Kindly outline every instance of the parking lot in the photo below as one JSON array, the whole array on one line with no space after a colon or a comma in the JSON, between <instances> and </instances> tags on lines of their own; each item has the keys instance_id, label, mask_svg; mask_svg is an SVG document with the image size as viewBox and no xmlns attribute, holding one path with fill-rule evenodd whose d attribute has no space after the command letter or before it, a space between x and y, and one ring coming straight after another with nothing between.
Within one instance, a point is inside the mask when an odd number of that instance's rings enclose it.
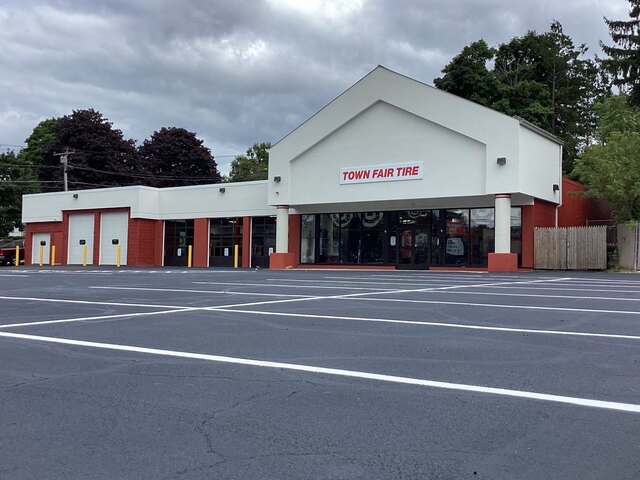
<instances>
[{"instance_id":1,"label":"parking lot","mask_svg":"<svg viewBox=\"0 0 640 480\"><path fill-rule=\"evenodd\" d=\"M640 479L640 277L630 274L539 272L509 274L421 271L295 271L196 269L37 269L8 267L0 270L0 479L88 478L387 479L499 479L503 478Z\"/></svg>"}]
</instances>

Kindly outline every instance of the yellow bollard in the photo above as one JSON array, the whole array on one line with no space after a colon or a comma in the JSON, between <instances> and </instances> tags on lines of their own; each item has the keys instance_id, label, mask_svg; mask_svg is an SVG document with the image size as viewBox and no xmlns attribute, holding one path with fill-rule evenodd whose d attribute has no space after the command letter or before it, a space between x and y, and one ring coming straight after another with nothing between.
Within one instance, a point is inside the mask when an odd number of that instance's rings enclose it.
<instances>
[{"instance_id":1,"label":"yellow bollard","mask_svg":"<svg viewBox=\"0 0 640 480\"><path fill-rule=\"evenodd\" d=\"M116 245L116 266L119 267L120 267L121 263L121 247L118 243L118 245Z\"/></svg>"},{"instance_id":2,"label":"yellow bollard","mask_svg":"<svg viewBox=\"0 0 640 480\"><path fill-rule=\"evenodd\" d=\"M53 266L55 265L55 259L56 249L55 245L52 245L51 248L51 252L50 265Z\"/></svg>"},{"instance_id":3,"label":"yellow bollard","mask_svg":"<svg viewBox=\"0 0 640 480\"><path fill-rule=\"evenodd\" d=\"M234 268L238 268L239 252L239 245L235 244L237 245L234 245Z\"/></svg>"},{"instance_id":4,"label":"yellow bollard","mask_svg":"<svg viewBox=\"0 0 640 480\"><path fill-rule=\"evenodd\" d=\"M188 248L188 268L191 268L192 266L192 245L189 245Z\"/></svg>"},{"instance_id":5,"label":"yellow bollard","mask_svg":"<svg viewBox=\"0 0 640 480\"><path fill-rule=\"evenodd\" d=\"M15 262L15 266L17 267L19 266L20 256L20 247L18 246L16 246Z\"/></svg>"},{"instance_id":6,"label":"yellow bollard","mask_svg":"<svg viewBox=\"0 0 640 480\"><path fill-rule=\"evenodd\" d=\"M83 248L83 267L86 267L87 265L87 245L84 245Z\"/></svg>"},{"instance_id":7,"label":"yellow bollard","mask_svg":"<svg viewBox=\"0 0 640 480\"><path fill-rule=\"evenodd\" d=\"M44 249L43 245L40 245L39 250L39 266L42 267L43 265L43 249Z\"/></svg>"}]
</instances>

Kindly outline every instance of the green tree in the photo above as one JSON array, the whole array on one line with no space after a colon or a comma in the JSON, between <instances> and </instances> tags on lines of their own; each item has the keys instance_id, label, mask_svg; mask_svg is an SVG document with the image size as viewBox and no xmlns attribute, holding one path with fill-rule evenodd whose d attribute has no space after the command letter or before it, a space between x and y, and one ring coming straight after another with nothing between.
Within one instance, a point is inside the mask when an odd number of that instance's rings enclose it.
<instances>
[{"instance_id":1,"label":"green tree","mask_svg":"<svg viewBox=\"0 0 640 480\"><path fill-rule=\"evenodd\" d=\"M476 42L467 47L444 68L445 76L434 81L438 87L495 109L511 116L519 116L559 137L564 143L563 169L568 173L576 156L590 141L595 127L592 109L593 103L609 93L608 85L604 84L593 60L583 58L587 51L585 45L575 46L571 38L563 32L562 25L557 21L553 21L548 32L540 33L530 31L520 37L516 37L492 50L482 41ZM485 66L493 61L493 70L489 71ZM479 85L475 89L473 83Z\"/></svg>"},{"instance_id":2,"label":"green tree","mask_svg":"<svg viewBox=\"0 0 640 480\"><path fill-rule=\"evenodd\" d=\"M257 143L247 150L245 155L237 155L231 163L231 170L227 181L234 182L261 180L266 180L268 177L268 169L269 153L268 151L271 147L271 143L267 142Z\"/></svg>"},{"instance_id":3,"label":"green tree","mask_svg":"<svg viewBox=\"0 0 640 480\"><path fill-rule=\"evenodd\" d=\"M214 183L219 182L221 177L217 169L217 165L211 152L195 134L184 129L175 127L167 128L163 127L160 131L154 132L150 139L144 141L138 151L146 171L151 177L145 180L145 184L157 187L167 187Z\"/></svg>"},{"instance_id":4,"label":"green tree","mask_svg":"<svg viewBox=\"0 0 640 480\"><path fill-rule=\"evenodd\" d=\"M584 153L576 160L573 175L586 186L588 196L603 198L609 202L616 220L622 222L633 220L640 220L640 113L629 108L627 96L615 96L605 100L596 106L596 115L598 119L598 136L599 142L586 148Z\"/></svg>"},{"instance_id":5,"label":"green tree","mask_svg":"<svg viewBox=\"0 0 640 480\"><path fill-rule=\"evenodd\" d=\"M600 41L601 47L608 58L600 60L602 67L612 75L614 84L622 89L622 91L628 93L628 100L633 107L640 108L640 0L628 0L631 7L629 14L630 20L612 20L604 18L614 45L607 45Z\"/></svg>"},{"instance_id":6,"label":"green tree","mask_svg":"<svg viewBox=\"0 0 640 480\"><path fill-rule=\"evenodd\" d=\"M42 121L34 128L30 136L25 140L26 146L21 152L24 156L26 160L34 166L38 166L43 162L44 150L48 147L56 143L57 139L56 130L59 122L59 118L51 118Z\"/></svg>"},{"instance_id":7,"label":"green tree","mask_svg":"<svg viewBox=\"0 0 640 480\"><path fill-rule=\"evenodd\" d=\"M140 183L140 176L143 171L133 140L126 140L120 130L113 128L111 123L99 112L92 109L76 111L59 119L54 129L56 141L43 147L42 161L37 167L37 172L43 191L61 190L63 186L63 172L59 156L54 155L69 149L75 152L69 156L68 181L70 190L76 189L128 185Z\"/></svg>"},{"instance_id":8,"label":"green tree","mask_svg":"<svg viewBox=\"0 0 640 480\"><path fill-rule=\"evenodd\" d=\"M462 52L453 58L451 62L442 69L443 77L434 79L434 85L438 88L486 106L492 106L498 98L498 82L493 72L488 69L487 65L495 56L496 50L489 47L485 41L481 39L463 48Z\"/></svg>"},{"instance_id":9,"label":"green tree","mask_svg":"<svg viewBox=\"0 0 640 480\"><path fill-rule=\"evenodd\" d=\"M22 152L17 155L12 151L8 151L4 153L0 153L0 236L5 236L15 227L21 228L22 194L34 193L38 191L38 183L33 172L32 164L26 158Z\"/></svg>"}]
</instances>

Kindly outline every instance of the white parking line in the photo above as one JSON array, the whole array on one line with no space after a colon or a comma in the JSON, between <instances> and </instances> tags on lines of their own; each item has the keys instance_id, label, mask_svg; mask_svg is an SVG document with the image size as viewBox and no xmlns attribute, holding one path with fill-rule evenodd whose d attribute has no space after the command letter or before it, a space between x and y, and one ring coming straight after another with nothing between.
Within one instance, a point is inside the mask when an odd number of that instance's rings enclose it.
<instances>
[{"instance_id":1,"label":"white parking line","mask_svg":"<svg viewBox=\"0 0 640 480\"><path fill-rule=\"evenodd\" d=\"M193 281L192 284L215 285L251 286L266 288L273 287L302 288L332 289L334 290L341 289L355 290L376 291L390 290L390 288L376 288L356 287L340 285L341 286L311 285L296 285L295 283L289 284L258 283L223 282ZM300 280L290 280L297 283ZM270 281L274 279L266 279Z\"/></svg>"},{"instance_id":2,"label":"white parking line","mask_svg":"<svg viewBox=\"0 0 640 480\"><path fill-rule=\"evenodd\" d=\"M33 326L37 326L53 324L78 322L93 321L108 320L120 318L125 318L141 316L161 315L165 314L186 312L196 310L200 310L200 308L194 308L186 307L184 308L151 312L141 312L122 314L74 318L70 319L66 319L42 321L19 323L0 325L0 329Z\"/></svg>"},{"instance_id":3,"label":"white parking line","mask_svg":"<svg viewBox=\"0 0 640 480\"><path fill-rule=\"evenodd\" d=\"M557 403L631 413L640 413L640 404L635 404L600 400L501 388L438 381L365 372L308 365L276 362L233 357L185 352L126 345L104 343L4 332L0 332L0 337L102 349L207 361L211 362L296 371L391 383L411 385L448 390L459 391Z\"/></svg>"},{"instance_id":4,"label":"white parking line","mask_svg":"<svg viewBox=\"0 0 640 480\"><path fill-rule=\"evenodd\" d=\"M165 308L172 309L189 308L189 307L170 305L143 304L137 303L112 302L94 301L96 300L91 301L67 299L44 298L40 297L29 297L7 296L0 296L0 300L13 300L28 301L43 302L60 303L83 304L94 305L117 306L125 306L147 308Z\"/></svg>"},{"instance_id":5,"label":"white parking line","mask_svg":"<svg viewBox=\"0 0 640 480\"><path fill-rule=\"evenodd\" d=\"M640 298L618 297L581 296L571 295L561 295L539 294L511 293L489 292L482 291L480 292L467 292L458 290L454 291L448 290L442 291L435 291L432 293L437 293L461 295L499 296L518 297L532 297L536 298L559 299L559 300L568 299L597 300L620 301L640 301Z\"/></svg>"},{"instance_id":6,"label":"white parking line","mask_svg":"<svg viewBox=\"0 0 640 480\"><path fill-rule=\"evenodd\" d=\"M559 283L553 285L553 287L527 286L528 287L519 286L497 285L490 288L503 289L513 289L520 290L524 289L529 290L544 290L546 291L551 290L557 292L569 291L584 292L595 292L618 293L629 293L636 294L640 293L640 289L636 290L619 290L618 287L606 289L578 288L568 288ZM460 287L464 289L464 286Z\"/></svg>"},{"instance_id":7,"label":"white parking line","mask_svg":"<svg viewBox=\"0 0 640 480\"><path fill-rule=\"evenodd\" d=\"M347 316L293 313L271 312L249 310L227 309L223 309L215 307L211 307L204 310L242 313L260 315L332 320L341 320L365 322L399 324L463 329L519 333L570 336L623 339L626 340L640 340L640 335L630 335L588 332L583 332L559 330L552 330L532 329L505 327L500 327L472 324L461 324L442 322L419 321Z\"/></svg>"},{"instance_id":8,"label":"white parking line","mask_svg":"<svg viewBox=\"0 0 640 480\"><path fill-rule=\"evenodd\" d=\"M163 288L141 287L130 287L108 286L91 286L90 289L119 290L146 291L166 292L187 293L227 294L231 295L258 296L279 297L287 297L306 298L310 295L285 294L269 293L247 292L243 292L223 290L203 290L187 289Z\"/></svg>"},{"instance_id":9,"label":"white parking line","mask_svg":"<svg viewBox=\"0 0 640 480\"><path fill-rule=\"evenodd\" d=\"M640 311L597 309L540 306L524 305L518 305L496 304L463 302L428 300L399 299L381 298L367 298L366 301L387 302L414 303L421 304L448 305L453 305L475 307L514 309L554 311L578 312L585 313L602 313L613 314L636 315L640 315ZM350 300L359 300L343 296L338 298Z\"/></svg>"}]
</instances>

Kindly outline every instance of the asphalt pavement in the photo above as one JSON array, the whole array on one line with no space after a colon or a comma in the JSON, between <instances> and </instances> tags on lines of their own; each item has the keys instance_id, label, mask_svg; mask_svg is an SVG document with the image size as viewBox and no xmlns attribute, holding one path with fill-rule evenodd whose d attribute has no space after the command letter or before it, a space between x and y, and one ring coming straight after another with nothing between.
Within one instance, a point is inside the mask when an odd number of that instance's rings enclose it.
<instances>
[{"instance_id":1,"label":"asphalt pavement","mask_svg":"<svg viewBox=\"0 0 640 480\"><path fill-rule=\"evenodd\" d=\"M204 269L71 268L49 269L4 267L0 273L0 479L254 479L640 479L640 276L591 272L528 272L498 275L471 272L401 271L285 271Z\"/></svg>"}]
</instances>

